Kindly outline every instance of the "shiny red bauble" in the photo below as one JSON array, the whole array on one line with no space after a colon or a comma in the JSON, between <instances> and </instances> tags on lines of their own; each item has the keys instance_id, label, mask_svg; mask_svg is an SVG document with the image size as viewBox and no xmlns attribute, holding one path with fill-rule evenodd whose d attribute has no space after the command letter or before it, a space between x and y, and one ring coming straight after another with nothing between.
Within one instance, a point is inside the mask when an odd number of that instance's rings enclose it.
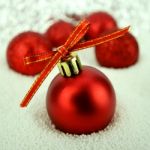
<instances>
[{"instance_id":1,"label":"shiny red bauble","mask_svg":"<svg viewBox=\"0 0 150 150\"><path fill-rule=\"evenodd\" d=\"M139 49L138 44L136 40L132 34L128 33L127 34L117 39L115 39L109 42L96 46L96 51L95 49L96 55L97 61L98 61L100 65L107 67L119 68L128 67L136 63L138 59L139 55Z\"/></svg>"},{"instance_id":2,"label":"shiny red bauble","mask_svg":"<svg viewBox=\"0 0 150 150\"><path fill-rule=\"evenodd\" d=\"M70 77L64 77L59 74L55 77L50 86L48 90L47 97L47 108L48 114L53 123L55 124L56 128L68 133L77 134L86 134L98 131L105 128L109 123L114 115L116 103L114 90L110 82L106 76L101 72L94 68L88 66L84 66L80 74L76 76Z\"/></svg>"},{"instance_id":3,"label":"shiny red bauble","mask_svg":"<svg viewBox=\"0 0 150 150\"><path fill-rule=\"evenodd\" d=\"M93 39L98 37L104 32L112 29L117 27L117 24L115 20L112 16L105 12L100 12L102 11L93 13L86 18L88 19L90 23L90 27L86 35L86 38L89 39Z\"/></svg>"},{"instance_id":4,"label":"shiny red bauble","mask_svg":"<svg viewBox=\"0 0 150 150\"><path fill-rule=\"evenodd\" d=\"M70 23L60 20L58 21L49 27L45 34L45 35L52 44L53 47L57 47L63 45L66 41L69 36L73 31L74 30L74 26Z\"/></svg>"},{"instance_id":5,"label":"shiny red bauble","mask_svg":"<svg viewBox=\"0 0 150 150\"><path fill-rule=\"evenodd\" d=\"M10 67L16 71L23 74L28 75L34 75L42 71L45 66L47 63L47 61L43 62L36 63L28 65L25 65L24 60L25 57L30 56L41 53L48 52L52 49L50 43L46 40L44 36L38 33L30 31L28 31L20 34L13 38L9 45L7 49L7 60Z\"/></svg>"}]
</instances>

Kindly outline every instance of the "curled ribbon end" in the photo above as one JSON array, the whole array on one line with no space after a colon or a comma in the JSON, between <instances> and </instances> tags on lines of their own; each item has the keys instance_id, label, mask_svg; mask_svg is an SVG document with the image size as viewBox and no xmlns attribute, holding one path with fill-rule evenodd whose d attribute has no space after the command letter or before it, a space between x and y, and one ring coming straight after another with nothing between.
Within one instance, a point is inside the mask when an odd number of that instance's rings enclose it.
<instances>
[{"instance_id":1,"label":"curled ribbon end","mask_svg":"<svg viewBox=\"0 0 150 150\"><path fill-rule=\"evenodd\" d=\"M130 25L127 27L129 32L130 29L132 27Z\"/></svg>"},{"instance_id":2,"label":"curled ribbon end","mask_svg":"<svg viewBox=\"0 0 150 150\"><path fill-rule=\"evenodd\" d=\"M21 104L20 105L21 108L24 108L27 107Z\"/></svg>"},{"instance_id":3,"label":"curled ribbon end","mask_svg":"<svg viewBox=\"0 0 150 150\"><path fill-rule=\"evenodd\" d=\"M27 107L27 105L23 103L20 103L20 107L23 108Z\"/></svg>"},{"instance_id":4,"label":"curled ribbon end","mask_svg":"<svg viewBox=\"0 0 150 150\"><path fill-rule=\"evenodd\" d=\"M129 30L131 26L130 25L126 27L128 28Z\"/></svg>"},{"instance_id":5,"label":"curled ribbon end","mask_svg":"<svg viewBox=\"0 0 150 150\"><path fill-rule=\"evenodd\" d=\"M126 27L123 29L123 30L127 32L128 32L131 26L130 25Z\"/></svg>"},{"instance_id":6,"label":"curled ribbon end","mask_svg":"<svg viewBox=\"0 0 150 150\"><path fill-rule=\"evenodd\" d=\"M20 107L23 108L27 107L30 101L30 98L29 100L26 96L24 100L23 98L23 101L20 103Z\"/></svg>"}]
</instances>

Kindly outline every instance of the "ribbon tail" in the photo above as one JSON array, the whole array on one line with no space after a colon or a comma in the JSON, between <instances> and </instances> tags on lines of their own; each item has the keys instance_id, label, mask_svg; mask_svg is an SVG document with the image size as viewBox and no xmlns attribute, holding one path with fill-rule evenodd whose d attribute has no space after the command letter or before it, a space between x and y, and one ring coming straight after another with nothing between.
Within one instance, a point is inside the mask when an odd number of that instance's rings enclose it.
<instances>
[{"instance_id":1,"label":"ribbon tail","mask_svg":"<svg viewBox=\"0 0 150 150\"><path fill-rule=\"evenodd\" d=\"M124 36L124 33L125 35L128 31L130 27L129 25L128 27L126 27L122 29L117 30L117 31L112 33L105 36L100 37L95 39L80 43L76 45L72 48L71 47L71 51L76 51L91 47L104 43L110 41L114 39L116 39L120 37Z\"/></svg>"},{"instance_id":2,"label":"ribbon tail","mask_svg":"<svg viewBox=\"0 0 150 150\"><path fill-rule=\"evenodd\" d=\"M57 52L52 58L44 69L39 76L35 81L24 98L20 105L22 107L26 107L31 100L34 95L41 85L48 75L52 70L56 64L56 62L57 64L60 58L61 60L62 54L63 53Z\"/></svg>"}]
</instances>

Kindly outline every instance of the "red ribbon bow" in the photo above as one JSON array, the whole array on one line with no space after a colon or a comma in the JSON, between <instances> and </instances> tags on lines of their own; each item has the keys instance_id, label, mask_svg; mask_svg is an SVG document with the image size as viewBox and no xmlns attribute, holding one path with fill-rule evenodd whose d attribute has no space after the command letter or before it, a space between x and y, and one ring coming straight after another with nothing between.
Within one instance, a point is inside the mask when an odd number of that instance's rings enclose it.
<instances>
[{"instance_id":1,"label":"red ribbon bow","mask_svg":"<svg viewBox=\"0 0 150 150\"><path fill-rule=\"evenodd\" d=\"M122 36L128 31L129 27L127 27L123 29L121 29L115 32L102 37L97 38L93 40L91 40L84 42L78 43L83 37L86 33L89 28L89 22L86 20L84 20L79 23L79 24L75 29L71 35L69 37L65 43L65 44L57 48L57 51L55 51L52 53L45 53L28 57L25 58L25 63L28 64L46 60L49 59L49 62L43 70L39 76L35 81L28 92L23 100L20 105L22 107L26 107L31 100L34 95L42 83L58 62L61 58L65 57L69 52L78 50L90 47L104 43Z\"/></svg>"}]
</instances>

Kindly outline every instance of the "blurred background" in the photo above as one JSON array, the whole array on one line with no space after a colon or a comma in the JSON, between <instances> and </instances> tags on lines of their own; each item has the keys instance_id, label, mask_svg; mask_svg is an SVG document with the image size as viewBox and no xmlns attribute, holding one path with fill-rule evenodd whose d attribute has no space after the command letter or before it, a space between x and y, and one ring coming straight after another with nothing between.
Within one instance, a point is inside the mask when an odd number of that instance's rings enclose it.
<instances>
[{"instance_id":1,"label":"blurred background","mask_svg":"<svg viewBox=\"0 0 150 150\"><path fill-rule=\"evenodd\" d=\"M69 149L76 150L85 150L112 149L117 150L121 149L126 150L132 149L141 150L150 150L150 142L149 144L150 134L149 128L150 122L149 111L150 101L149 87L150 83L149 77L150 75L150 54L149 50L150 28L150 2L147 0L95 0L43 0L1 0L0 3L0 149L3 150L31 150L47 150L49 149L56 150L60 149L65 150ZM67 18L67 14L73 14L82 15L91 13L96 11L105 11L112 15L117 21L119 27L131 26L130 30L138 40L140 49L140 61L133 67L121 70L121 69L116 70L100 67L97 63L93 52L91 48L83 52L78 52L84 65L85 64L93 66L104 72L111 80L116 90L118 103L117 108L116 118L113 124L109 126L107 130L87 136L84 135L80 136L68 135L54 129L54 128L49 121L45 108L45 97L47 89L51 80L58 72L56 67L35 96L30 106L25 110L19 109L19 103L36 77L32 77L24 76L13 71L8 67L6 57L6 50L9 42L14 36L23 31L32 30L43 33L55 20L62 19L71 22L71 18Z\"/></svg>"}]
</instances>

